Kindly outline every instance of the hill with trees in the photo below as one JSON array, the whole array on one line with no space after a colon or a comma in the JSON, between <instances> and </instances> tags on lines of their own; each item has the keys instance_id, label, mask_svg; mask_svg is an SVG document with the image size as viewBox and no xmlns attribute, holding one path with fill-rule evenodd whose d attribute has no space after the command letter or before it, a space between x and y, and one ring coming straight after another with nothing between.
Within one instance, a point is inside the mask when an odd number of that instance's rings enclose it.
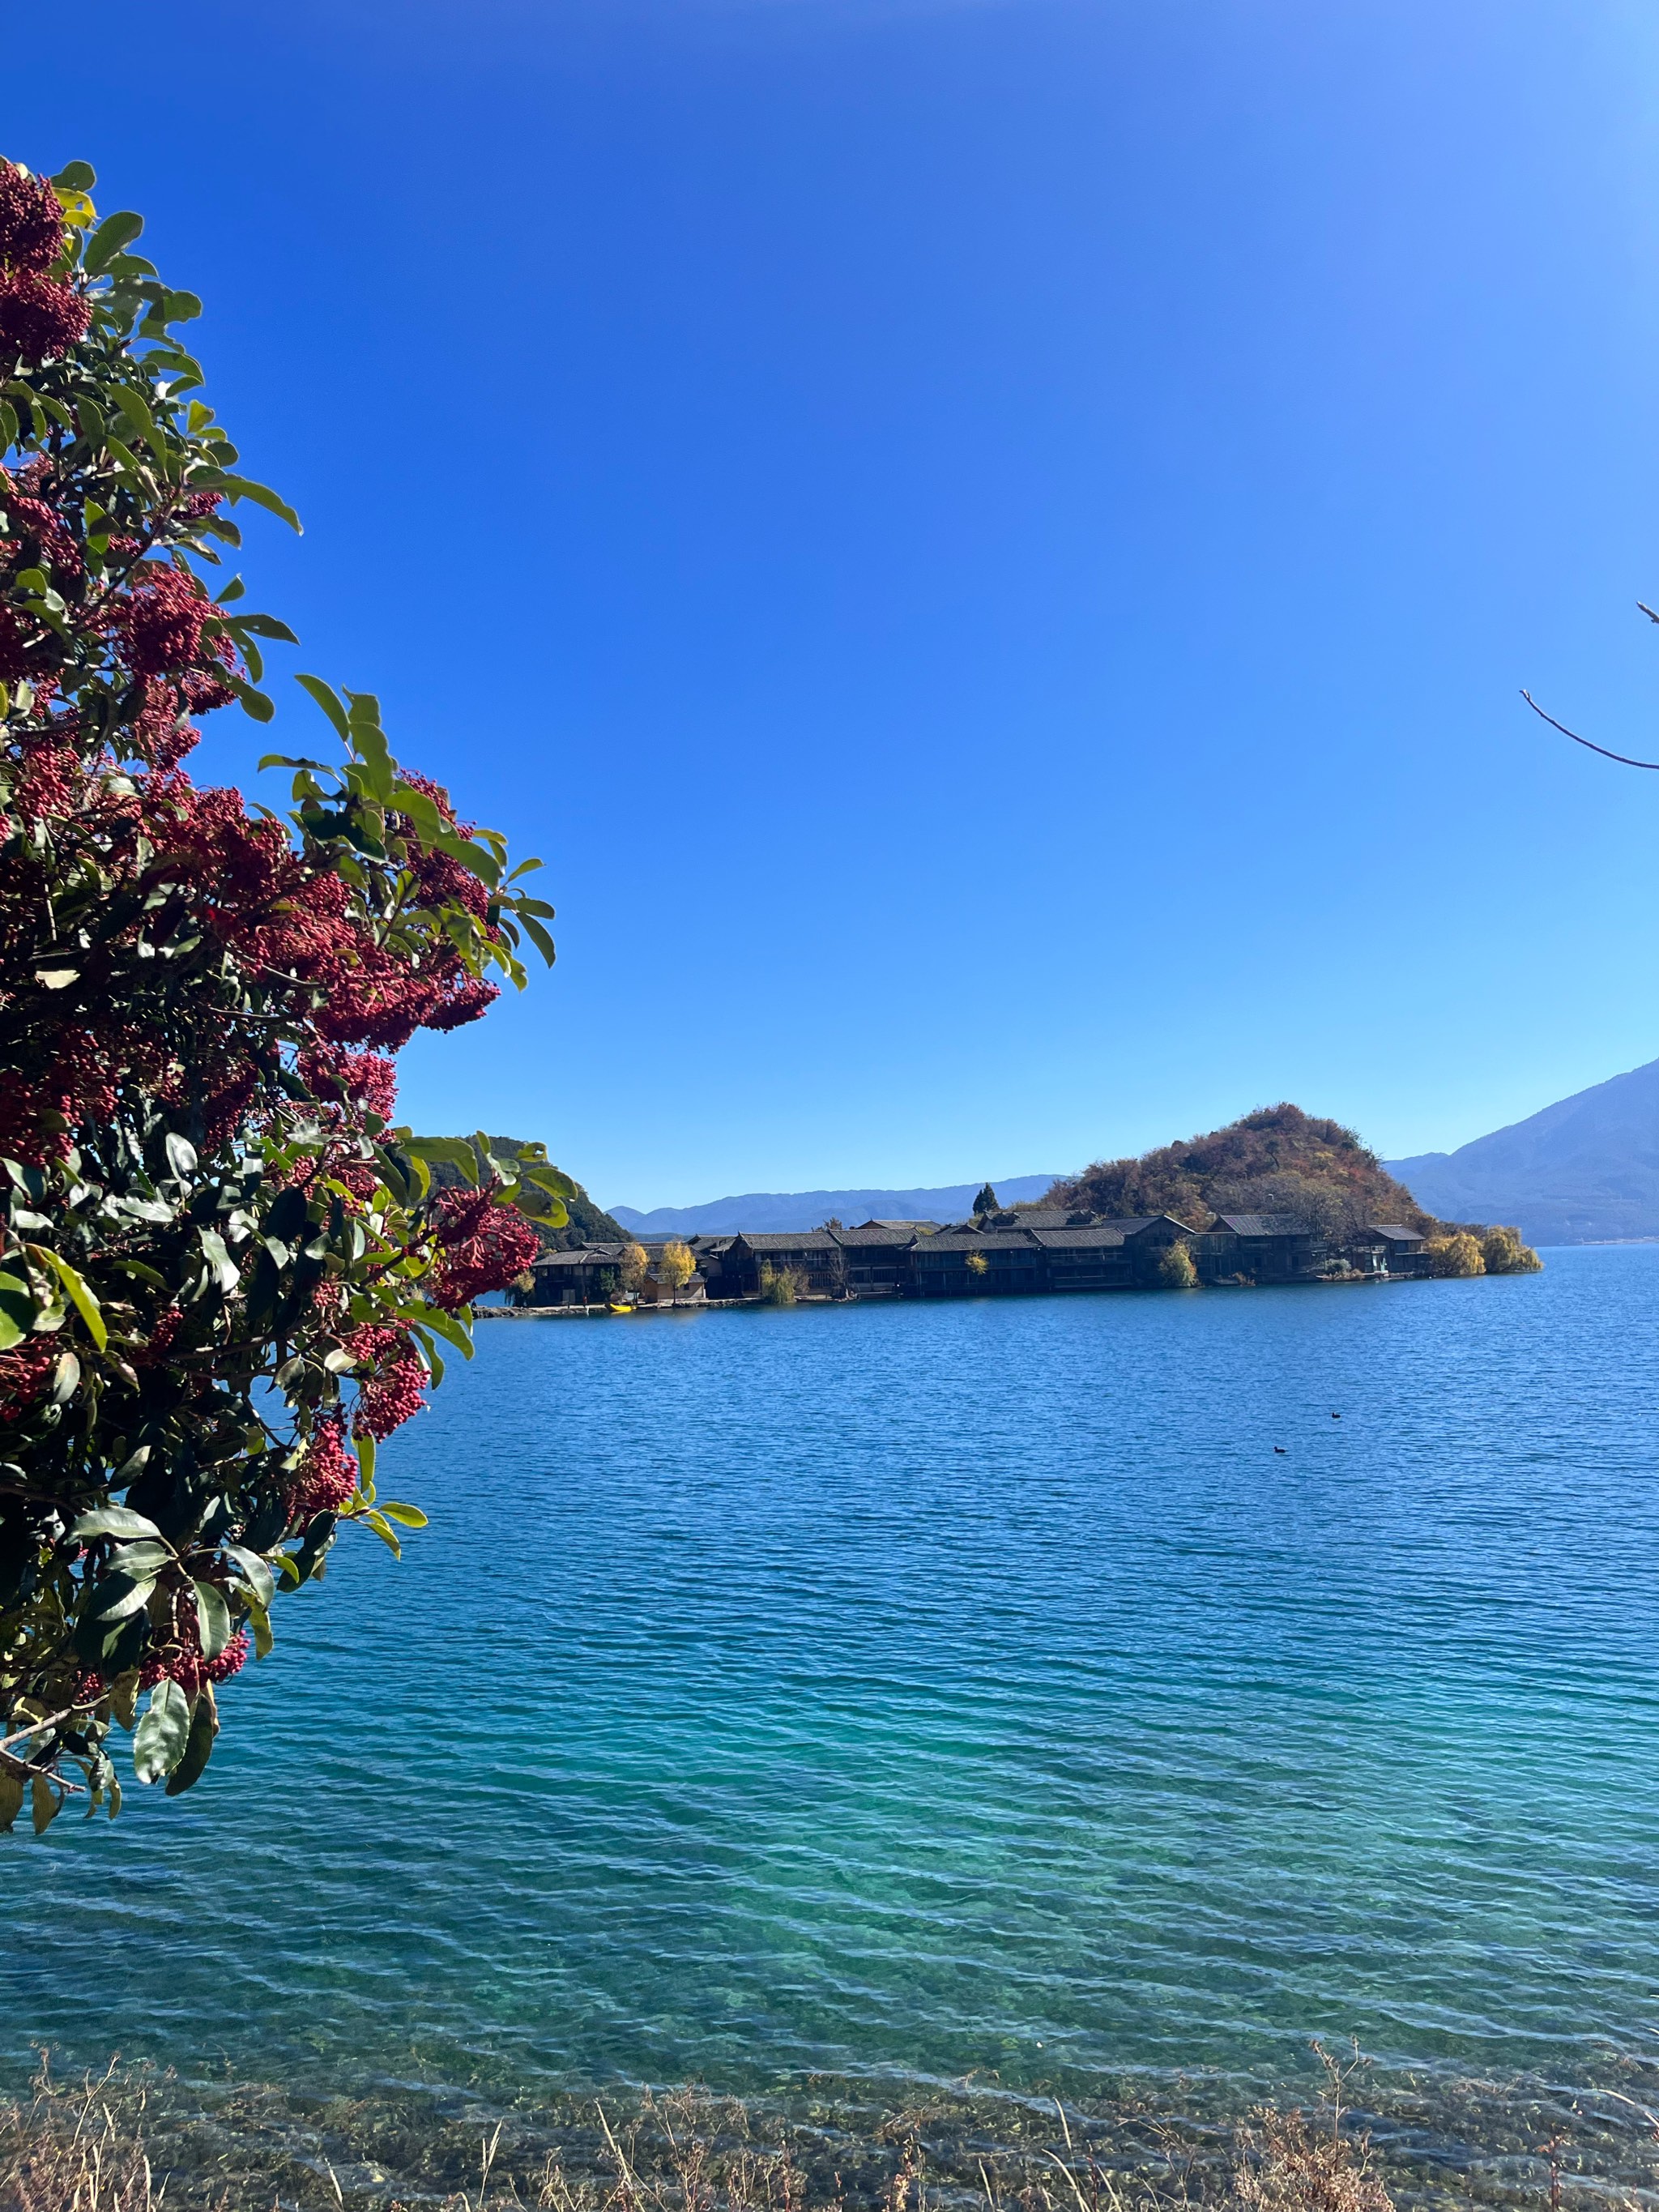
<instances>
[{"instance_id":1,"label":"hill with trees","mask_svg":"<svg viewBox=\"0 0 1659 2212\"><path fill-rule=\"evenodd\" d=\"M1334 1120L1314 1116L1288 1102L1255 1110L1223 1128L1148 1152L1139 1158L1096 1163L1074 1177L1060 1179L1042 1203L1081 1208L1110 1218L1168 1213L1201 1230L1223 1213L1289 1212L1310 1221L1320 1233L1340 1238L1370 1222L1398 1222L1428 1235L1438 1225L1353 1132Z\"/></svg>"}]
</instances>

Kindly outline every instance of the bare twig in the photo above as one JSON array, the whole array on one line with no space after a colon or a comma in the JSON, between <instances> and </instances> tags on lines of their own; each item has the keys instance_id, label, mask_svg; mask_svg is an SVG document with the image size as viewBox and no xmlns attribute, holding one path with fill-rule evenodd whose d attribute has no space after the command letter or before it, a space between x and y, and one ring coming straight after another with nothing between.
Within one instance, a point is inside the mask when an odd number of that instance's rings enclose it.
<instances>
[{"instance_id":1,"label":"bare twig","mask_svg":"<svg viewBox=\"0 0 1659 2212\"><path fill-rule=\"evenodd\" d=\"M1619 763L1643 769L1659 771L1659 762L1650 762L1617 754L1575 732L1543 710L1523 687L1521 695L1534 713L1553 727L1582 746ZM1651 611L1644 607L1643 611L1650 613L1650 618L1659 621L1659 616L1651 616Z\"/></svg>"}]
</instances>

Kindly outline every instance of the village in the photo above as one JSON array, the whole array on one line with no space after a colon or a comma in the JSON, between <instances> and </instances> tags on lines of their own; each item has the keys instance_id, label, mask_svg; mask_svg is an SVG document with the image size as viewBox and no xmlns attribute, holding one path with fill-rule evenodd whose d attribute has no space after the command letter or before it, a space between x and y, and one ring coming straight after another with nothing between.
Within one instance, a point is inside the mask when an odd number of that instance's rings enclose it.
<instances>
[{"instance_id":1,"label":"village","mask_svg":"<svg viewBox=\"0 0 1659 2212\"><path fill-rule=\"evenodd\" d=\"M1370 1224L1336 1243L1289 1213L1222 1214L1203 1231L1167 1215L1116 1219L1038 1206L977 1214L958 1224L873 1219L849 1227L832 1220L817 1230L592 1243L543 1255L508 1294L505 1310L523 1314L634 1311L696 1305L1030 1295L1047 1293L1396 1280L1428 1273L1431 1260L1421 1234L1401 1224Z\"/></svg>"}]
</instances>

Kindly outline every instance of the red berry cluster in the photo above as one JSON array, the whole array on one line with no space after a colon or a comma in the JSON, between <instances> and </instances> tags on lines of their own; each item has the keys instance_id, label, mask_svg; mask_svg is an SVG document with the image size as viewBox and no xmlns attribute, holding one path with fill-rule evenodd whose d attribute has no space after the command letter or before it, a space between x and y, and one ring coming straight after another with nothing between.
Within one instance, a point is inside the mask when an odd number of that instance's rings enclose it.
<instances>
[{"instance_id":1,"label":"red berry cluster","mask_svg":"<svg viewBox=\"0 0 1659 2212\"><path fill-rule=\"evenodd\" d=\"M504 1287L526 1269L540 1251L540 1240L534 1228L520 1214L494 1200L488 1189L444 1192L436 1204L435 1234L441 1250L433 1299L441 1308L452 1310L488 1291Z\"/></svg>"},{"instance_id":2,"label":"red berry cluster","mask_svg":"<svg viewBox=\"0 0 1659 2212\"><path fill-rule=\"evenodd\" d=\"M354 1434L382 1441L424 1407L427 1373L408 1332L392 1326L370 1325L356 1329L346 1340L346 1347L368 1374L362 1379L352 1424Z\"/></svg>"},{"instance_id":3,"label":"red berry cluster","mask_svg":"<svg viewBox=\"0 0 1659 2212\"><path fill-rule=\"evenodd\" d=\"M0 355L8 352L30 366L65 352L87 335L90 313L84 296L70 283L47 274L62 252L64 228L61 207L51 185L9 163L0 162Z\"/></svg>"},{"instance_id":4,"label":"red berry cluster","mask_svg":"<svg viewBox=\"0 0 1659 2212\"><path fill-rule=\"evenodd\" d=\"M356 1459L346 1449L344 1418L336 1411L319 1419L299 1470L298 1481L293 1493L290 1511L295 1524L302 1524L318 1512L337 1510L347 1503L358 1487L359 1472Z\"/></svg>"}]
</instances>

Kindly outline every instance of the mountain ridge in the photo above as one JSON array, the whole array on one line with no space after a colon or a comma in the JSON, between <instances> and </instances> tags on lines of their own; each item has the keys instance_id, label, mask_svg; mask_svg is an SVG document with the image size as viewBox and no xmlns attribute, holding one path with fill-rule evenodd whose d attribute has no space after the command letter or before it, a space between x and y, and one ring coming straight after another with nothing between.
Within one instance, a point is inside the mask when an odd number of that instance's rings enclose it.
<instances>
[{"instance_id":1,"label":"mountain ridge","mask_svg":"<svg viewBox=\"0 0 1659 2212\"><path fill-rule=\"evenodd\" d=\"M1558 1244L1659 1238L1659 1060L1607 1079L1448 1153L1430 1153L1385 1163L1388 1171L1409 1186L1421 1204L1444 1218L1497 1219L1516 1224L1527 1242Z\"/></svg>"},{"instance_id":2,"label":"mountain ridge","mask_svg":"<svg viewBox=\"0 0 1659 2212\"><path fill-rule=\"evenodd\" d=\"M691 1206L662 1206L645 1212L618 1204L608 1209L613 1218L636 1235L721 1235L744 1231L781 1232L817 1228L831 1214L850 1224L871 1218L951 1220L964 1217L982 1185L983 1178L959 1185L927 1188L823 1190L792 1194L756 1193L732 1195ZM1052 1174L1010 1177L993 1184L1005 1205L1042 1196L1056 1179Z\"/></svg>"}]
</instances>

